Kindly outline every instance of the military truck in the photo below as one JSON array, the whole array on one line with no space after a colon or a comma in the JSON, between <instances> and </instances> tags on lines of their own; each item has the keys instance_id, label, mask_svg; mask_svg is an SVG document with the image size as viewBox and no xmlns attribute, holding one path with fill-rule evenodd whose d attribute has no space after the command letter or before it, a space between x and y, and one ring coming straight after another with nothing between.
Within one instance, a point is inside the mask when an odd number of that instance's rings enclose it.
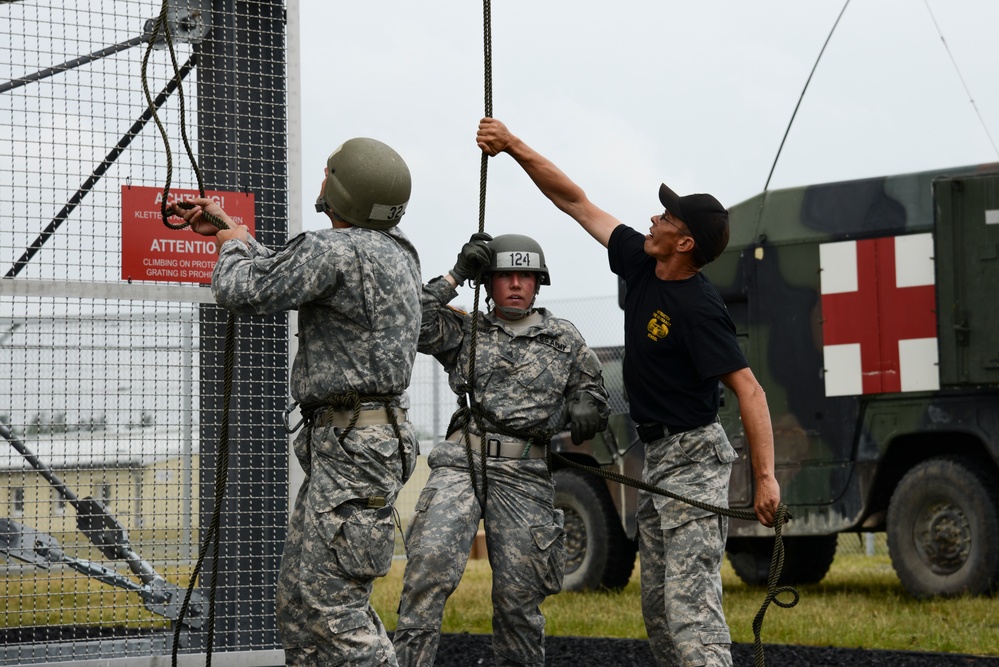
<instances>
[{"instance_id":1,"label":"military truck","mask_svg":"<svg viewBox=\"0 0 999 667\"><path fill-rule=\"evenodd\" d=\"M916 597L995 593L999 588L999 163L770 191L731 207L731 240L727 251L704 270L724 297L747 357L767 396L774 429L777 478L794 519L783 530L787 554L782 581L799 585L823 579L834 557L839 533L885 532L893 566L906 590ZM568 584L614 586L628 578L611 567L632 568L635 492L612 482L586 482L599 489L598 500L579 513L584 501L567 495L561 478L570 476L575 489L583 472L556 470L558 502L566 510L570 549ZM616 409L610 428L576 457L636 477L640 474L644 450L625 414ZM765 584L774 534L757 523L732 520L726 552L737 574L749 584ZM735 398L723 389L720 417L739 456L731 476L730 507L751 508L754 489L748 450ZM597 524L595 536L569 530L596 524L594 505L605 515L609 502L619 520L612 531ZM605 536L624 545L596 543ZM572 456L570 446L556 449Z\"/></svg>"},{"instance_id":2,"label":"military truck","mask_svg":"<svg viewBox=\"0 0 999 667\"><path fill-rule=\"evenodd\" d=\"M555 504L565 512L567 562L563 588L570 591L623 588L630 578L637 554L637 525L635 518L638 490L629 486L607 481L595 474L574 468L555 457L552 462L556 493ZM639 439L628 413L628 406L623 386L622 364L623 346L593 348L602 364L604 380L610 396L611 414L607 430L579 446L573 445L567 431L556 435L551 444L552 451L580 465L605 469L640 480L644 461L644 446Z\"/></svg>"}]
</instances>

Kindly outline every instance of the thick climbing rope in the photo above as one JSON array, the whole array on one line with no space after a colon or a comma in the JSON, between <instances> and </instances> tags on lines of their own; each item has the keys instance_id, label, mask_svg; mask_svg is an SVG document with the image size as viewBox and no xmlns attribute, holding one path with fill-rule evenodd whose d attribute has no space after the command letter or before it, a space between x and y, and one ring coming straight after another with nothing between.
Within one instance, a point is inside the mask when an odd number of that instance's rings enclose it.
<instances>
[{"instance_id":1,"label":"thick climbing rope","mask_svg":"<svg viewBox=\"0 0 999 667\"><path fill-rule=\"evenodd\" d=\"M149 89L147 78L148 60L161 30L164 35L175 77L177 80L178 63L169 27L168 14L168 0L163 0L161 10L154 24L142 62L141 73L142 86L148 104L152 109L153 103ZM188 227L188 223L171 223L168 200L173 170L173 158L169 140L166 130L158 115L154 111L153 118L163 140L167 163L167 170L161 204L161 216L164 225L171 229L178 230ZM201 170L195 157L186 130L186 104L182 86L178 80L177 88L179 103L180 125L182 140L190 163L196 175L199 193L204 197L205 191ZM205 214L206 219L220 229L227 228L221 219Z\"/></svg>"},{"instance_id":2,"label":"thick climbing rope","mask_svg":"<svg viewBox=\"0 0 999 667\"><path fill-rule=\"evenodd\" d=\"M235 317L229 312L227 319L223 358L223 403L215 470L215 490L213 511L208 530L199 552L174 629L172 652L172 666L177 667L182 623L187 614L209 546L212 546L212 565L209 584L209 601L206 643L206 667L211 666L216 614L216 600L220 543L221 510L226 490L229 464L229 428L235 346ZM173 159L167 132L157 113L148 85L147 74L149 56L162 29L168 49L180 102L180 128L187 155L197 177L199 194L205 198L205 190L201 172L187 136L183 87L168 22L168 1L164 0L154 26L142 61L141 76L143 90L153 117L163 139L167 160L167 170L161 205L162 223L169 228L176 230L188 227L189 223L171 223L168 200L173 171ZM201 216L220 230L228 228L224 221L203 210ZM194 208L189 202L178 202L174 205L181 208Z\"/></svg>"},{"instance_id":3,"label":"thick climbing rope","mask_svg":"<svg viewBox=\"0 0 999 667\"><path fill-rule=\"evenodd\" d=\"M471 336L465 392L472 414L477 416L482 412L476 409L474 394L475 372L477 349L481 280L476 277L471 322ZM491 0L483 0L484 68L484 117L492 117L492 76L491 17ZM481 505L485 504L488 484L487 471L487 440L483 437L480 444L481 479L481 491L477 483L475 463L471 445L468 437L471 419L465 419L462 431L473 490ZM488 163L488 156L483 152L480 158L480 179L478 233L484 232ZM477 420L478 429L484 434L481 422Z\"/></svg>"}]
</instances>

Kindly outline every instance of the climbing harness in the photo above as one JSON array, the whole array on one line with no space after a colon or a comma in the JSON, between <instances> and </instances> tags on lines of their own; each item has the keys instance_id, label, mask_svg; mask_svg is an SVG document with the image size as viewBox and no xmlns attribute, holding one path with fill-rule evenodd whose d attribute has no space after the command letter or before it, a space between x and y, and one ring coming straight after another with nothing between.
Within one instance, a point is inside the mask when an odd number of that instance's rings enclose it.
<instances>
[{"instance_id":1,"label":"climbing harness","mask_svg":"<svg viewBox=\"0 0 999 667\"><path fill-rule=\"evenodd\" d=\"M488 456L497 456L490 449L494 444L498 447L501 442L484 434L505 435L524 444L519 455L513 458L543 458L530 455L530 448L536 446L544 447L546 452L544 457L551 473L551 463L550 448L546 445L555 435L554 431L537 428L521 431L508 428L498 423L478 405L467 408L459 408L452 417L447 433L451 435L461 433L461 442L465 443L469 449L473 443L479 443L483 459ZM470 427L473 422L481 436L470 431Z\"/></svg>"},{"instance_id":2,"label":"climbing harness","mask_svg":"<svg viewBox=\"0 0 999 667\"><path fill-rule=\"evenodd\" d=\"M288 424L288 416L297 404L290 404L285 412L285 426L290 434L304 423L307 429L325 428L324 439L328 439L331 427L342 447L347 437L354 428L377 424L389 423L399 444L398 451L404 470L406 466L405 443L399 422L406 419L405 410L390 406L396 395L360 395L356 390L329 397L325 405L302 409L303 419L292 429ZM404 551L408 552L408 544L398 509L393 504L391 509L393 520L403 540ZM384 497L378 496L367 499L367 508L384 507L387 501ZM379 403L384 407L374 410L361 410L364 403ZM311 458L311 444L308 454ZM349 410L349 416L343 417ZM415 450L412 455L417 456Z\"/></svg>"},{"instance_id":3,"label":"climbing harness","mask_svg":"<svg viewBox=\"0 0 999 667\"><path fill-rule=\"evenodd\" d=\"M392 426L399 445L400 458L405 463L405 445L399 422L400 417L405 418L402 410L391 405L396 396L390 395L362 395L355 391L350 391L330 397L322 406L317 406L311 410L302 410L309 413L308 428L325 427L324 439L328 439L330 430L332 427L338 440L342 446L354 428L377 423L386 423L380 418L370 420L363 418L365 412L378 416L384 415ZM363 403L379 403L384 407L373 411L362 411ZM337 424L336 415L350 411L345 423Z\"/></svg>"}]
</instances>

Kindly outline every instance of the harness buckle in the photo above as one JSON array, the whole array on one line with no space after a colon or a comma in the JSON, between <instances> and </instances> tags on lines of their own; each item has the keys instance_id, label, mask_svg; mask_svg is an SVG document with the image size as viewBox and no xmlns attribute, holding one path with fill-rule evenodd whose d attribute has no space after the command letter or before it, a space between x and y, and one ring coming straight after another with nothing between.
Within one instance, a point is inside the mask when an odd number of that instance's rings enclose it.
<instances>
[{"instance_id":1,"label":"harness buckle","mask_svg":"<svg viewBox=\"0 0 999 667\"><path fill-rule=\"evenodd\" d=\"M501 455L501 441L497 438L486 438L486 450L487 456L500 457Z\"/></svg>"}]
</instances>

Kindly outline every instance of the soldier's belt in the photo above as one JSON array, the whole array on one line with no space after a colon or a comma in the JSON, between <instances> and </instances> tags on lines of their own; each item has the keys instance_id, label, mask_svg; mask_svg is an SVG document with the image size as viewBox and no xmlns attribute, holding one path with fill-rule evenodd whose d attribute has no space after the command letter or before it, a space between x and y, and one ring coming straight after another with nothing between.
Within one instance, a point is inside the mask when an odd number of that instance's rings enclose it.
<instances>
[{"instance_id":1,"label":"soldier's belt","mask_svg":"<svg viewBox=\"0 0 999 667\"><path fill-rule=\"evenodd\" d=\"M714 423L719 422L719 418L716 416L713 422L702 426L690 428L688 427L675 427L660 423L652 423L636 424L636 431L641 441L647 445L657 440L672 436L676 436Z\"/></svg>"},{"instance_id":2,"label":"soldier's belt","mask_svg":"<svg viewBox=\"0 0 999 667\"><path fill-rule=\"evenodd\" d=\"M532 444L526 441L510 438L502 438L492 435L487 435L485 439L487 456L502 458L521 459L535 459L546 458L545 446ZM472 433L468 433L468 442L473 451L477 453L481 452L483 437ZM448 435L446 439L450 442L463 444L463 432L459 430Z\"/></svg>"},{"instance_id":3,"label":"soldier's belt","mask_svg":"<svg viewBox=\"0 0 999 667\"><path fill-rule=\"evenodd\" d=\"M353 413L352 411L338 411L325 409L317 411L314 417L314 425L318 427L324 427L328 425L343 429L350 424ZM391 424L392 422L385 407L368 410L361 410L354 426L358 428L375 425ZM408 421L407 410L400 408L391 408L395 415L397 423Z\"/></svg>"}]
</instances>

